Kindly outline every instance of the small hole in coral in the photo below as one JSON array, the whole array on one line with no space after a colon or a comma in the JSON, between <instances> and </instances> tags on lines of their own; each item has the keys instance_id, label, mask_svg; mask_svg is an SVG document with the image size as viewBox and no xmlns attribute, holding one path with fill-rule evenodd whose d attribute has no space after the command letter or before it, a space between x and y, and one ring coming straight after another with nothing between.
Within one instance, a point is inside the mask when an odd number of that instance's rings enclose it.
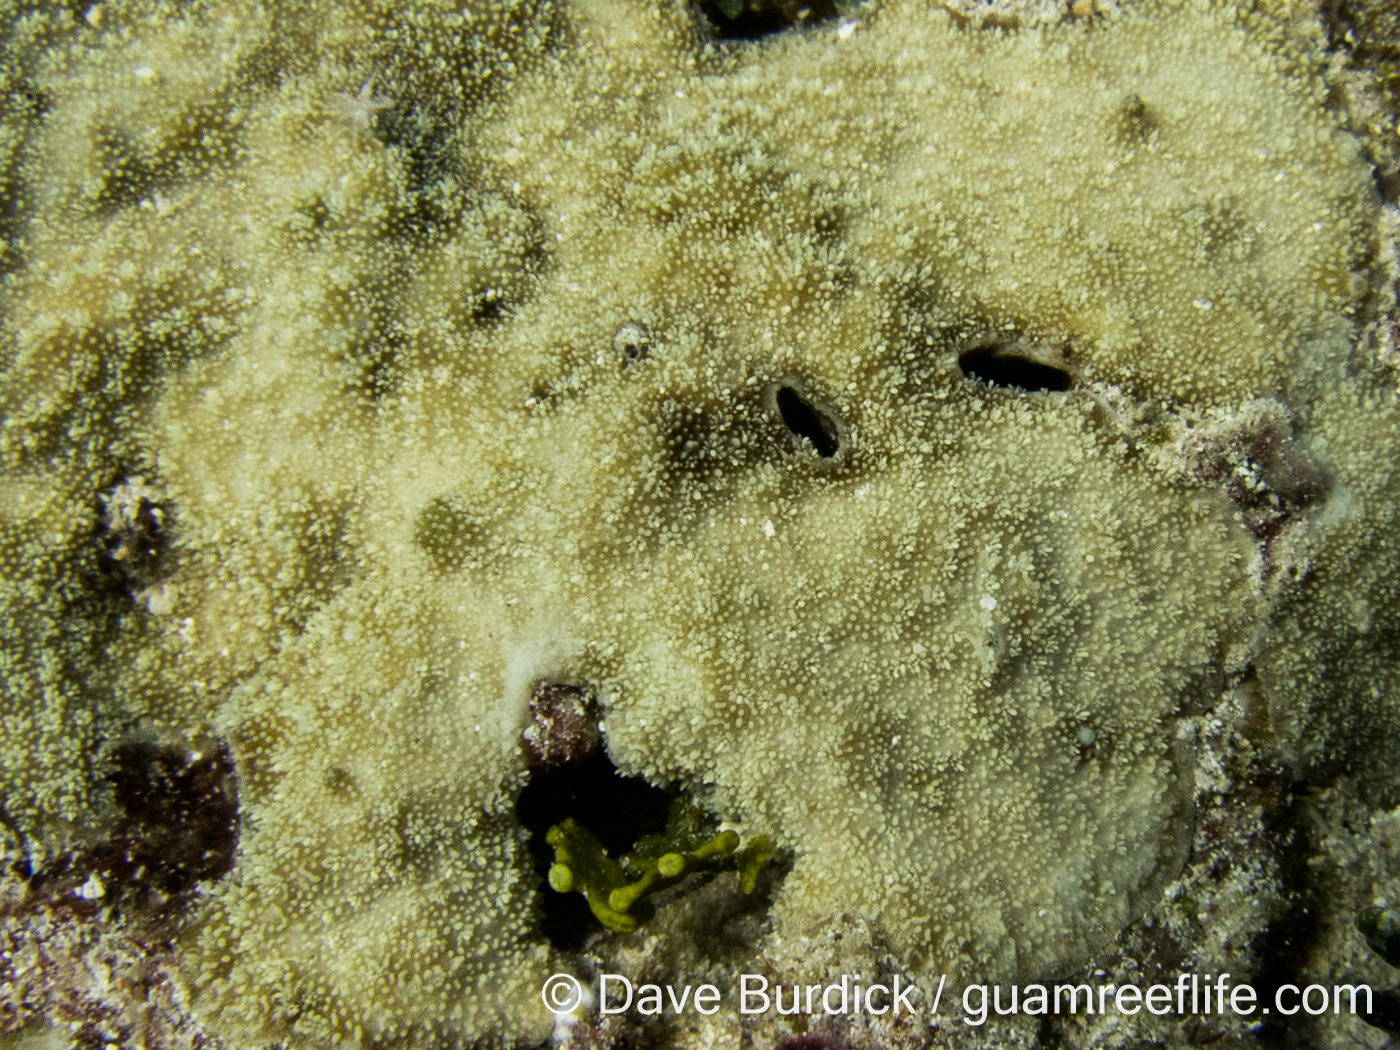
<instances>
[{"instance_id":1,"label":"small hole in coral","mask_svg":"<svg viewBox=\"0 0 1400 1050\"><path fill-rule=\"evenodd\" d=\"M601 747L574 756L567 764L535 768L516 802L516 816L530 833L529 847L536 872L540 876L544 915L542 931L553 946L562 951L578 951L590 936L603 929L580 893L559 894L550 887L545 879L554 855L545 838L549 828L571 817L595 834L610 857L619 858L630 850L643 835L662 833L674 793L648 783L644 778L622 776Z\"/></svg>"},{"instance_id":2,"label":"small hole in coral","mask_svg":"<svg viewBox=\"0 0 1400 1050\"><path fill-rule=\"evenodd\" d=\"M492 289L487 290L470 298L468 304L468 310L469 316L472 321L488 324L501 320L504 315L506 306L504 295L499 291Z\"/></svg>"},{"instance_id":3,"label":"small hole in coral","mask_svg":"<svg viewBox=\"0 0 1400 1050\"><path fill-rule=\"evenodd\" d=\"M701 0L700 7L719 39L732 40L754 40L797 26L810 25L835 18L850 3L842 4L834 0Z\"/></svg>"},{"instance_id":4,"label":"small hole in coral","mask_svg":"<svg viewBox=\"0 0 1400 1050\"><path fill-rule=\"evenodd\" d=\"M1072 377L1068 372L1013 353L1006 353L997 345L981 345L965 351L959 356L958 364L965 378L986 383L993 386L1036 392L1040 391L1065 392L1072 388Z\"/></svg>"},{"instance_id":5,"label":"small hole in coral","mask_svg":"<svg viewBox=\"0 0 1400 1050\"><path fill-rule=\"evenodd\" d=\"M630 320L619 327L613 337L614 350L622 361L624 368L646 359L650 356L651 346L651 336L647 325Z\"/></svg>"},{"instance_id":6,"label":"small hole in coral","mask_svg":"<svg viewBox=\"0 0 1400 1050\"><path fill-rule=\"evenodd\" d=\"M802 445L810 445L823 459L834 459L842 449L841 428L837 420L804 395L795 384L785 380L774 389L773 402L781 421L795 440Z\"/></svg>"}]
</instances>

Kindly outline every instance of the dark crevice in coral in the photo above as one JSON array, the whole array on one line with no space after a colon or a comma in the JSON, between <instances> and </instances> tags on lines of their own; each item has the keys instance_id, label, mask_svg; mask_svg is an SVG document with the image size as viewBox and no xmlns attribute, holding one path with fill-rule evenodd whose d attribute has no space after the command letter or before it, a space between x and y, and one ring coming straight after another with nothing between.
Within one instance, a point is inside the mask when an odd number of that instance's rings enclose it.
<instances>
[{"instance_id":1,"label":"dark crevice in coral","mask_svg":"<svg viewBox=\"0 0 1400 1050\"><path fill-rule=\"evenodd\" d=\"M114 749L112 780L115 802L122 815L117 836L93 856L105 853L109 859L107 871L116 876L145 869L144 887L169 895L180 894L197 882L218 878L231 870L237 842L238 818L233 759L226 745L210 743L203 751L188 752L182 747L130 741Z\"/></svg>"},{"instance_id":2,"label":"dark crevice in coral","mask_svg":"<svg viewBox=\"0 0 1400 1050\"><path fill-rule=\"evenodd\" d=\"M1257 941L1258 972L1251 981L1262 1003L1274 1003L1278 987L1289 983L1304 988L1308 983L1310 955L1320 933L1324 893L1309 862L1314 850L1309 830L1308 809L1312 804L1307 783L1295 782L1266 818L1266 826L1277 860L1284 904L1282 911L1272 919ZM1272 1013L1261 1017L1260 1044L1278 1050L1314 1044L1311 1037L1318 1034L1301 1014L1291 1018Z\"/></svg>"},{"instance_id":3,"label":"dark crevice in coral","mask_svg":"<svg viewBox=\"0 0 1400 1050\"><path fill-rule=\"evenodd\" d=\"M844 452L844 428L834 412L811 396L797 380L783 379L770 389L770 407L799 449L810 449L824 460L834 460Z\"/></svg>"},{"instance_id":4,"label":"dark crevice in coral","mask_svg":"<svg viewBox=\"0 0 1400 1050\"><path fill-rule=\"evenodd\" d=\"M1377 189L1385 201L1390 204L1394 204L1400 201L1400 169L1383 173L1378 165L1372 171Z\"/></svg>"},{"instance_id":5,"label":"dark crevice in coral","mask_svg":"<svg viewBox=\"0 0 1400 1050\"><path fill-rule=\"evenodd\" d=\"M391 225L393 235L404 238L416 246L428 246L443 242L460 226L467 199L463 186L463 175L456 160L462 145L451 125L440 116L412 103L391 105L374 115L372 127L376 138L397 155L402 166L404 202L396 212Z\"/></svg>"},{"instance_id":6,"label":"dark crevice in coral","mask_svg":"<svg viewBox=\"0 0 1400 1050\"><path fill-rule=\"evenodd\" d=\"M1 799L0 802L0 831L13 839L20 857L11 867L11 872L21 879L28 879L33 873L31 861L32 849L29 840L22 827L7 811Z\"/></svg>"},{"instance_id":7,"label":"dark crevice in coral","mask_svg":"<svg viewBox=\"0 0 1400 1050\"><path fill-rule=\"evenodd\" d=\"M372 129L375 136L382 144L399 152L403 162L406 179L406 189L411 193L417 193L436 185L453 174L454 137L444 120L411 101L387 105L373 115Z\"/></svg>"},{"instance_id":8,"label":"dark crevice in coral","mask_svg":"<svg viewBox=\"0 0 1400 1050\"><path fill-rule=\"evenodd\" d=\"M1033 392L1064 392L1070 390L1073 384L1072 376L1064 370L1040 363L1019 355L1006 353L997 345L979 345L965 351L958 357L958 365L965 378L998 387Z\"/></svg>"},{"instance_id":9,"label":"dark crevice in coral","mask_svg":"<svg viewBox=\"0 0 1400 1050\"><path fill-rule=\"evenodd\" d=\"M775 395L778 408L784 424L797 437L810 442L819 455L825 458L832 458L840 448L839 439L835 423L803 398L791 387L784 386L779 389Z\"/></svg>"},{"instance_id":10,"label":"dark crevice in coral","mask_svg":"<svg viewBox=\"0 0 1400 1050\"><path fill-rule=\"evenodd\" d=\"M842 5L833 0L701 0L700 9L718 38L724 40L755 40L796 27L810 25L836 18L842 13Z\"/></svg>"},{"instance_id":11,"label":"dark crevice in coral","mask_svg":"<svg viewBox=\"0 0 1400 1050\"><path fill-rule=\"evenodd\" d=\"M675 791L658 788L639 776L627 777L620 773L586 723L593 711L582 687L546 683L537 688L532 699L532 724L526 732L527 751L532 757L532 774L516 801L516 817L530 833L529 848L540 884L544 913L542 933L558 950L579 951L590 936L603 930L581 893L558 893L548 885L547 876L554 854L545 837L550 828L570 817L587 827L601 842L608 855L617 858L629 852L642 836L663 832Z\"/></svg>"}]
</instances>

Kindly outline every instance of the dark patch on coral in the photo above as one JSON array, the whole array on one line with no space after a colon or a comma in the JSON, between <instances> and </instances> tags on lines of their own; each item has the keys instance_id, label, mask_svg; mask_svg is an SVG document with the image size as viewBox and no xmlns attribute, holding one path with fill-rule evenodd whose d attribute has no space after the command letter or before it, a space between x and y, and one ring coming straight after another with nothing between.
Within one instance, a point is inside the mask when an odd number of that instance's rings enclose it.
<instances>
[{"instance_id":1,"label":"dark patch on coral","mask_svg":"<svg viewBox=\"0 0 1400 1050\"><path fill-rule=\"evenodd\" d=\"M350 801L359 796L358 788L352 775L345 769L333 766L326 770L322 777L323 782L334 797L342 801Z\"/></svg>"},{"instance_id":2,"label":"dark patch on coral","mask_svg":"<svg viewBox=\"0 0 1400 1050\"><path fill-rule=\"evenodd\" d=\"M288 241L297 247L308 251L316 249L320 244L331 218L331 210L324 197L318 194L300 201L293 207L291 217L284 225L283 229Z\"/></svg>"},{"instance_id":3,"label":"dark patch on coral","mask_svg":"<svg viewBox=\"0 0 1400 1050\"><path fill-rule=\"evenodd\" d=\"M834 19L852 5L834 0L700 0L700 10L718 38L724 40L755 40L796 27L807 26Z\"/></svg>"},{"instance_id":4,"label":"dark patch on coral","mask_svg":"<svg viewBox=\"0 0 1400 1050\"><path fill-rule=\"evenodd\" d=\"M1256 232L1248 217L1248 210L1235 198L1228 196L1215 196L1185 209L1180 216L1181 224L1190 232L1198 259L1209 267L1219 263L1230 265L1246 262L1253 254Z\"/></svg>"},{"instance_id":5,"label":"dark patch on coral","mask_svg":"<svg viewBox=\"0 0 1400 1050\"><path fill-rule=\"evenodd\" d=\"M373 133L399 161L402 184L402 202L393 215L390 232L420 248L442 242L458 227L467 203L456 158L461 153L458 133L442 118L411 102L391 105L375 114L372 124Z\"/></svg>"},{"instance_id":6,"label":"dark patch on coral","mask_svg":"<svg viewBox=\"0 0 1400 1050\"><path fill-rule=\"evenodd\" d=\"M373 115L372 126L373 134L382 144L398 153L406 175L406 189L412 193L420 192L448 178L454 170L452 132L427 109L410 101L386 105Z\"/></svg>"},{"instance_id":7,"label":"dark patch on coral","mask_svg":"<svg viewBox=\"0 0 1400 1050\"><path fill-rule=\"evenodd\" d=\"M168 539L168 509L156 499L157 492L140 475L124 478L101 496L100 533L98 539L103 554L102 565L126 592L155 583L159 562Z\"/></svg>"},{"instance_id":8,"label":"dark patch on coral","mask_svg":"<svg viewBox=\"0 0 1400 1050\"><path fill-rule=\"evenodd\" d=\"M94 203L100 212L107 212L134 205L151 193L157 183L157 174L150 159L121 131L108 128L95 132L93 150L97 164L103 175Z\"/></svg>"},{"instance_id":9,"label":"dark patch on coral","mask_svg":"<svg viewBox=\"0 0 1400 1050\"><path fill-rule=\"evenodd\" d=\"M114 747L107 756L115 815L108 838L76 853L65 854L28 876L29 889L82 911L117 905L163 918L172 914L191 900L196 883L220 878L233 868L239 829L235 772L231 753L222 741L208 741L196 752L181 744L130 740ZM100 894L83 893L84 885L101 883Z\"/></svg>"},{"instance_id":10,"label":"dark patch on coral","mask_svg":"<svg viewBox=\"0 0 1400 1050\"><path fill-rule=\"evenodd\" d=\"M397 367L407 346L407 339L404 332L396 324L390 323L385 325L376 337L366 341L355 362L358 374L353 384L364 397L377 401L396 391L402 372L401 368Z\"/></svg>"},{"instance_id":11,"label":"dark patch on coral","mask_svg":"<svg viewBox=\"0 0 1400 1050\"><path fill-rule=\"evenodd\" d=\"M394 315L393 306L406 284L405 268L400 261L385 255L369 260L379 273L364 273L368 290L359 292L348 286L335 289L329 297L350 333L350 338L330 356L339 373L342 391L358 400L362 406L374 410L397 391L408 369L412 366L415 343L401 321Z\"/></svg>"},{"instance_id":12,"label":"dark patch on coral","mask_svg":"<svg viewBox=\"0 0 1400 1050\"><path fill-rule=\"evenodd\" d=\"M685 490L691 485L712 486L726 476L726 467L731 472L750 464L756 451L745 426L746 406L738 406L738 412L727 412L717 407L666 398L656 406L656 417L666 445L670 480ZM689 496L688 490L679 495Z\"/></svg>"},{"instance_id":13,"label":"dark patch on coral","mask_svg":"<svg viewBox=\"0 0 1400 1050\"><path fill-rule=\"evenodd\" d=\"M1136 146L1148 143L1158 134L1159 126L1157 118L1152 110L1136 92L1128 94L1116 111L1116 131L1120 139L1129 145Z\"/></svg>"},{"instance_id":14,"label":"dark patch on coral","mask_svg":"<svg viewBox=\"0 0 1400 1050\"><path fill-rule=\"evenodd\" d=\"M757 389L743 387L730 403L662 397L652 409L662 445L660 470L652 472L649 485L655 496L650 506L666 508L659 522L640 501L631 508L626 523L618 525L619 535L631 543L653 539L659 527L661 532L687 529L696 522L697 513L717 505L751 466L772 455L774 449L760 437L771 424L764 418Z\"/></svg>"},{"instance_id":15,"label":"dark patch on coral","mask_svg":"<svg viewBox=\"0 0 1400 1050\"><path fill-rule=\"evenodd\" d=\"M675 792L657 787L638 776L628 777L619 773L600 742L589 750L569 750L567 760L535 767L516 801L516 817L530 833L529 848L540 885L544 914L541 932L558 950L578 951L589 937L603 930L581 893L556 893L546 880L554 852L545 840L548 829L570 817L591 829L611 857L618 858L629 852L642 836L662 833ZM562 690L579 687L542 684L536 694L567 696Z\"/></svg>"},{"instance_id":16,"label":"dark patch on coral","mask_svg":"<svg viewBox=\"0 0 1400 1050\"><path fill-rule=\"evenodd\" d=\"M180 895L200 881L216 879L232 869L238 835L237 794L233 761L226 744L211 742L200 751L188 751L182 746L130 742L113 749L111 778L114 800L121 814L117 835L92 857L105 856L105 872L148 900L153 892L167 896Z\"/></svg>"},{"instance_id":17,"label":"dark patch on coral","mask_svg":"<svg viewBox=\"0 0 1400 1050\"><path fill-rule=\"evenodd\" d=\"M102 176L91 202L99 214L105 214L149 200L155 193L186 180L202 177L233 163L239 152L238 139L243 113L230 95L180 104L181 112L168 121L172 131L166 138L153 143L141 142L122 129L110 127L99 129L94 136L94 151Z\"/></svg>"},{"instance_id":18,"label":"dark patch on coral","mask_svg":"<svg viewBox=\"0 0 1400 1050\"><path fill-rule=\"evenodd\" d=\"M958 365L966 379L1002 388L1031 392L1066 392L1073 387L1073 377L1068 371L1037 361L1009 346L993 341L980 341L959 354Z\"/></svg>"},{"instance_id":19,"label":"dark patch on coral","mask_svg":"<svg viewBox=\"0 0 1400 1050\"><path fill-rule=\"evenodd\" d=\"M414 527L413 541L427 556L438 573L445 574L459 570L478 561L486 543L485 516L450 497L440 497L431 501L420 513Z\"/></svg>"}]
</instances>

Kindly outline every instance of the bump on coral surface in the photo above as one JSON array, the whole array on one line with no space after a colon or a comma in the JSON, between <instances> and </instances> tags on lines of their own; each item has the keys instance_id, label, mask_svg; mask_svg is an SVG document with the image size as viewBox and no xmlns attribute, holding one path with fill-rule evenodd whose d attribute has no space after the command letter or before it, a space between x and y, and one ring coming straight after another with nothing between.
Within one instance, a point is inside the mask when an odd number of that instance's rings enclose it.
<instances>
[{"instance_id":1,"label":"bump on coral surface","mask_svg":"<svg viewBox=\"0 0 1400 1050\"><path fill-rule=\"evenodd\" d=\"M1257 549L1221 484L1171 465L1184 422L1271 398L1298 409L1299 442L1338 479L1307 527L1308 566L1282 586L1259 676L1308 761L1351 759L1367 720L1390 714L1385 624L1393 495L1360 458L1395 410L1376 384L1340 381L1371 288L1377 196L1356 145L1326 108L1315 43L1259 14L1198 0L1025 32L985 30L911 0L741 46L705 47L706 29L686 5L502 0L485 4L102 5L100 17L48 16L56 45L7 58L48 100L2 113L28 220L4 303L5 808L17 834L48 844L87 813L96 741L122 725L215 726L229 739L239 777L240 860L203 898L180 949L193 1001L214 1029L235 1039L426 1046L543 1039L537 987L551 962L527 838L514 809L529 776L530 695L540 682L596 682L606 751L620 773L684 787L715 816L764 832L795 858L768 917L776 965L797 968L804 936L858 926L849 959L1025 978L1078 965L1151 902L1180 867L1191 837L1195 757L1177 722L1218 695L1225 668L1258 628ZM139 475L174 526L146 581L94 603L102 492ZM1377 691L1358 702L1312 670L1330 662ZM1168 421L1127 435L1114 404ZM1365 606L1340 595L1359 572Z\"/></svg>"}]
</instances>

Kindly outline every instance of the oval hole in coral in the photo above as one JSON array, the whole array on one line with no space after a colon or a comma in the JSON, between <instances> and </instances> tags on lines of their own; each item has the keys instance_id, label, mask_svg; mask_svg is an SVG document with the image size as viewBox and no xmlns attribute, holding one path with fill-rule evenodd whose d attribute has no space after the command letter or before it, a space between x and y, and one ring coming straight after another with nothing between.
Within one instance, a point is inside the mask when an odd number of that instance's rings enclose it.
<instances>
[{"instance_id":1,"label":"oval hole in coral","mask_svg":"<svg viewBox=\"0 0 1400 1050\"><path fill-rule=\"evenodd\" d=\"M772 393L772 405L782 423L799 447L809 447L824 459L835 459L843 450L843 429L834 414L804 392L794 380L784 380L776 384Z\"/></svg>"},{"instance_id":2,"label":"oval hole in coral","mask_svg":"<svg viewBox=\"0 0 1400 1050\"><path fill-rule=\"evenodd\" d=\"M1071 389L1073 381L1069 372L1031 359L1019 354L1005 352L1003 347L994 344L976 346L959 354L958 365L965 378L998 387L1034 392L1064 392Z\"/></svg>"}]
</instances>

